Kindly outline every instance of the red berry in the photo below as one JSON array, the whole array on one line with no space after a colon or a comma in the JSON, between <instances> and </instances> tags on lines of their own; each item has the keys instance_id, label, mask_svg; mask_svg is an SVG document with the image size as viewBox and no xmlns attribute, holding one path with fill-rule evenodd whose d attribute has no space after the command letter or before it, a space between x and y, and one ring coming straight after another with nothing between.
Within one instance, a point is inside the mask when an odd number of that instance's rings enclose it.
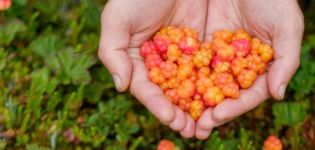
<instances>
[{"instance_id":1,"label":"red berry","mask_svg":"<svg viewBox=\"0 0 315 150\"><path fill-rule=\"evenodd\" d=\"M145 63L147 68L150 69L154 67L159 67L159 66L163 61L160 55L153 53L152 54L148 54L145 59Z\"/></svg>"},{"instance_id":2,"label":"red berry","mask_svg":"<svg viewBox=\"0 0 315 150\"><path fill-rule=\"evenodd\" d=\"M163 140L162 139L158 145L157 150L175 150L175 145L172 141L164 139Z\"/></svg>"},{"instance_id":3,"label":"red berry","mask_svg":"<svg viewBox=\"0 0 315 150\"><path fill-rule=\"evenodd\" d=\"M145 57L150 54L157 53L153 42L151 41L147 41L143 43L140 48L140 54L143 58L147 58Z\"/></svg>"},{"instance_id":4,"label":"red berry","mask_svg":"<svg viewBox=\"0 0 315 150\"><path fill-rule=\"evenodd\" d=\"M199 46L199 41L197 39L190 37L186 37L182 39L181 39L179 43L178 42L179 47L184 54L192 54L198 50Z\"/></svg>"},{"instance_id":5,"label":"red berry","mask_svg":"<svg viewBox=\"0 0 315 150\"><path fill-rule=\"evenodd\" d=\"M154 43L157 50L161 53L166 52L168 47L171 43L167 36L165 35L158 35L154 36Z\"/></svg>"},{"instance_id":6,"label":"red berry","mask_svg":"<svg viewBox=\"0 0 315 150\"><path fill-rule=\"evenodd\" d=\"M251 47L251 45L250 41L249 41L245 39L240 39L238 40L233 40L231 44L231 46L233 46L235 48L236 52L236 56L239 57L244 57L248 55L250 51Z\"/></svg>"},{"instance_id":7,"label":"red berry","mask_svg":"<svg viewBox=\"0 0 315 150\"><path fill-rule=\"evenodd\" d=\"M263 150L282 150L283 148L281 141L279 138L273 135L270 135L264 142Z\"/></svg>"}]
</instances>

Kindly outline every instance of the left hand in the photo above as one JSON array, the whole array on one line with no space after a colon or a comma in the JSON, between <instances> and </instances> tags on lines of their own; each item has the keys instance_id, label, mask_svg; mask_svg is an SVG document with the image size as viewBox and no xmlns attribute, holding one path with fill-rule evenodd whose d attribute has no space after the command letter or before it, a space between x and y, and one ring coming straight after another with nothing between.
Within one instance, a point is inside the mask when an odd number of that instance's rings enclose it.
<instances>
[{"instance_id":1,"label":"left hand","mask_svg":"<svg viewBox=\"0 0 315 150\"><path fill-rule=\"evenodd\" d=\"M227 99L219 104L214 108L210 108L206 109L197 123L196 128L196 137L200 139L206 139L210 134L213 128L232 120L236 117L251 110L270 97L270 93L275 99L283 99L286 87L291 77L293 76L299 65L301 40L303 35L304 25L303 15L300 10L297 0L266 0L262 1L254 0L209 0L208 5L208 13L205 40L207 41L211 40L211 36L214 31L222 29L228 29L233 30L242 28L265 43L272 45L275 50L274 60L267 73L258 77L258 78L251 88L245 90L241 90L241 96L236 100Z\"/></svg>"}]
</instances>

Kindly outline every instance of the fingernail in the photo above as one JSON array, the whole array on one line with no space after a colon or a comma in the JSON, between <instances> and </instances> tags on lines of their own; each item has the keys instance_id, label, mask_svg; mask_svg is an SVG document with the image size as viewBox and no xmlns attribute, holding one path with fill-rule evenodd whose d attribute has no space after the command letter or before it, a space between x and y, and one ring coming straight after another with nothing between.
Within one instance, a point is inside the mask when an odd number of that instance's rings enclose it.
<instances>
[{"instance_id":1,"label":"fingernail","mask_svg":"<svg viewBox=\"0 0 315 150\"><path fill-rule=\"evenodd\" d=\"M113 78L116 89L117 90L119 91L119 89L121 85L121 78L117 75L113 75Z\"/></svg>"},{"instance_id":2,"label":"fingernail","mask_svg":"<svg viewBox=\"0 0 315 150\"><path fill-rule=\"evenodd\" d=\"M278 92L282 100L284 97L285 93L287 85L288 84L283 84L279 87Z\"/></svg>"}]
</instances>

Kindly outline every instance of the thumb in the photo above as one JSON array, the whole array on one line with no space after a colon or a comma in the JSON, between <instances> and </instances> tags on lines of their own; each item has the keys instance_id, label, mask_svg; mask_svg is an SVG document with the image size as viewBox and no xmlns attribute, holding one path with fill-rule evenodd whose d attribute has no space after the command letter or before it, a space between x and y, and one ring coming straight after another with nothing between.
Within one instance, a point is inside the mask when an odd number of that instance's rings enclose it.
<instances>
[{"instance_id":1,"label":"thumb","mask_svg":"<svg viewBox=\"0 0 315 150\"><path fill-rule=\"evenodd\" d=\"M275 50L275 59L270 68L268 75L268 83L269 89L271 94L274 98L279 100L284 98L286 87L289 81L296 71L299 66L300 62L300 56L301 42L304 28L303 21L299 22L300 21L295 20L295 22L287 22L284 28L279 28L275 33L273 40L273 46Z\"/></svg>"},{"instance_id":2,"label":"thumb","mask_svg":"<svg viewBox=\"0 0 315 150\"><path fill-rule=\"evenodd\" d=\"M129 86L130 82L132 67L131 59L129 57L126 51L129 45L130 34L129 31L130 26L128 23L127 18L121 17L123 16L121 12L119 12L120 9L115 8L115 6L108 4L105 8L102 14L101 20L101 35L100 39L98 55L100 59L110 72L113 77L117 91L123 91L127 90L128 86Z\"/></svg>"}]
</instances>

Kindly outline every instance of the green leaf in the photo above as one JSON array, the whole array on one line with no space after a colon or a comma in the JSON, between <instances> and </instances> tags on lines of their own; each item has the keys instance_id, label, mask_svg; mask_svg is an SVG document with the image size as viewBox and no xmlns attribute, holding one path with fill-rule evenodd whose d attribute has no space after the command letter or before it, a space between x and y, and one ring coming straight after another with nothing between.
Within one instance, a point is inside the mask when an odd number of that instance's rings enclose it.
<instances>
[{"instance_id":1,"label":"green leaf","mask_svg":"<svg viewBox=\"0 0 315 150\"><path fill-rule=\"evenodd\" d=\"M22 22L17 20L14 20L7 23L8 24L0 25L0 46L5 45L10 45L11 43L14 39L17 33L25 30L26 29L26 25Z\"/></svg>"},{"instance_id":2,"label":"green leaf","mask_svg":"<svg viewBox=\"0 0 315 150\"><path fill-rule=\"evenodd\" d=\"M275 104L272 106L273 114L275 117L275 125L279 127L280 126L287 125L293 127L304 121L307 114L307 110L306 112L308 106L306 102L305 103L289 102L283 102Z\"/></svg>"},{"instance_id":3,"label":"green leaf","mask_svg":"<svg viewBox=\"0 0 315 150\"><path fill-rule=\"evenodd\" d=\"M62 46L62 43L59 36L54 34L51 34L47 35L43 35L38 37L34 40L33 40L31 44L30 44L28 49L32 50L34 53L40 56L44 59L51 56L54 53Z\"/></svg>"}]
</instances>

